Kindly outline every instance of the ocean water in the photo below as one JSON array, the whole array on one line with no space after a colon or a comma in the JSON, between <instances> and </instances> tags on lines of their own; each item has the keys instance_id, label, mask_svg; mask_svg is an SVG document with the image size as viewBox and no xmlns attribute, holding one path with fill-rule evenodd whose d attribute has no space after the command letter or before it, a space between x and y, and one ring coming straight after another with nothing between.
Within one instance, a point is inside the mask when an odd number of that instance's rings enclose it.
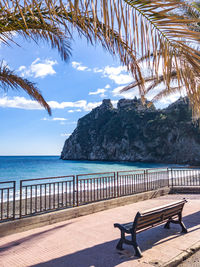
<instances>
[{"instance_id":1,"label":"ocean water","mask_svg":"<svg viewBox=\"0 0 200 267\"><path fill-rule=\"evenodd\" d=\"M151 168L164 167L173 166L165 164L141 163L120 162L94 161L81 161L63 160L59 159L59 156L0 156L0 181L6 181L13 180L18 181L22 179L28 179L50 177L81 174L94 173L109 172L129 170L133 170Z\"/></svg>"}]
</instances>

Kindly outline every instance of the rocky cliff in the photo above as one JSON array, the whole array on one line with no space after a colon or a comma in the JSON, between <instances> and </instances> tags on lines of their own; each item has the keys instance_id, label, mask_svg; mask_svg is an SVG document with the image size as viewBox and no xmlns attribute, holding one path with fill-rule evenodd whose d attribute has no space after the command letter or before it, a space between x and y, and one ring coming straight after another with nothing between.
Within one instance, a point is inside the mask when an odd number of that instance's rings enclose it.
<instances>
[{"instance_id":1,"label":"rocky cliff","mask_svg":"<svg viewBox=\"0 0 200 267\"><path fill-rule=\"evenodd\" d=\"M61 156L62 159L78 160L98 160L121 161L135 161L184 164L196 165L200 165L200 131L199 126L192 121L192 115L187 98L182 98L172 104L168 108L161 110L157 110L153 105L149 108L142 105L141 100L136 98L133 100L121 99L118 103L117 108L113 108L110 100L104 100L100 106L94 109L87 115L79 119L77 127L69 138L65 142Z\"/></svg>"}]
</instances>

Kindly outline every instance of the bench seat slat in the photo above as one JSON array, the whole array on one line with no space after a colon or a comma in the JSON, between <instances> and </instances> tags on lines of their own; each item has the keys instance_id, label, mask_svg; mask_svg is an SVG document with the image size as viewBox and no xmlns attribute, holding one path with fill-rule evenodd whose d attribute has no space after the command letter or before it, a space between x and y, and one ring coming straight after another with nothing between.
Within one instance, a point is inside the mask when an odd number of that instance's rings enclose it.
<instances>
[{"instance_id":1,"label":"bench seat slat","mask_svg":"<svg viewBox=\"0 0 200 267\"><path fill-rule=\"evenodd\" d=\"M165 219L161 218L156 219L158 220L154 220L147 222L149 223L145 223L143 224L137 225L136 230L137 231L144 228L151 227L155 226L155 224L162 224L166 222L169 218L163 218ZM177 215L173 216L174 217Z\"/></svg>"},{"instance_id":2,"label":"bench seat slat","mask_svg":"<svg viewBox=\"0 0 200 267\"><path fill-rule=\"evenodd\" d=\"M148 215L150 213L154 213L156 210L156 212L160 210L167 209L171 207L176 207L180 205L178 204L183 204L183 206L186 202L186 201L184 198L183 200L175 202L170 203L172 204L168 204L161 206L159 206L159 207L147 210L141 213L140 212L141 216L146 215Z\"/></svg>"},{"instance_id":3,"label":"bench seat slat","mask_svg":"<svg viewBox=\"0 0 200 267\"><path fill-rule=\"evenodd\" d=\"M181 208L174 210L170 210L166 212L165 211L161 212L160 212L157 214L153 216L143 217L139 217L137 223L138 226L142 224L148 223L154 221L154 220L156 221L162 218L165 219L167 219L171 217L176 216L182 211L182 208Z\"/></svg>"},{"instance_id":4,"label":"bench seat slat","mask_svg":"<svg viewBox=\"0 0 200 267\"><path fill-rule=\"evenodd\" d=\"M138 230L142 228L147 228L145 227L151 226L162 221L163 222L167 220L168 219L164 220L160 217L161 218L157 218L157 220L153 220L143 223L142 223L138 225L137 224L136 230Z\"/></svg>"},{"instance_id":5,"label":"bench seat slat","mask_svg":"<svg viewBox=\"0 0 200 267\"><path fill-rule=\"evenodd\" d=\"M157 223L156 223L152 225L146 226L148 227L144 227L142 228L137 230L137 233L139 233L147 230L160 225L166 222L165 220L164 222L162 221Z\"/></svg>"},{"instance_id":6,"label":"bench seat slat","mask_svg":"<svg viewBox=\"0 0 200 267\"><path fill-rule=\"evenodd\" d=\"M150 213L143 215L145 214L141 214L140 218L142 219L143 218L147 218L152 216L152 217L157 215L158 214L165 212L166 214L168 211L172 211L176 212L177 210L181 210L183 209L183 205L178 205L180 206L165 208L167 209L160 209L157 211L153 211L155 212Z\"/></svg>"}]
</instances>

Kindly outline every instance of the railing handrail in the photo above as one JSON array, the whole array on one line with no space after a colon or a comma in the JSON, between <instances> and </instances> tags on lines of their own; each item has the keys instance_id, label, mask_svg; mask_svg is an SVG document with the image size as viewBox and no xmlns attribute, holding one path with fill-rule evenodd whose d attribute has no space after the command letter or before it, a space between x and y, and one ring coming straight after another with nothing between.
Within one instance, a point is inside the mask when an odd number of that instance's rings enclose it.
<instances>
[{"instance_id":1,"label":"railing handrail","mask_svg":"<svg viewBox=\"0 0 200 267\"><path fill-rule=\"evenodd\" d=\"M128 173L133 172L131 173L135 172L139 172L144 173L146 170L146 172L150 170L163 170L168 171L166 170L170 168L163 168L159 167L161 168L150 168L144 169L134 170L130 170L126 171L128 170L120 171L115 172L119 174L120 173L126 173L127 172Z\"/></svg>"},{"instance_id":2,"label":"railing handrail","mask_svg":"<svg viewBox=\"0 0 200 267\"><path fill-rule=\"evenodd\" d=\"M182 166L178 167L168 167L171 169L186 169L184 170L191 169L195 169L193 170L197 169L200 169L200 166L191 166L183 167L185 166Z\"/></svg>"},{"instance_id":3,"label":"railing handrail","mask_svg":"<svg viewBox=\"0 0 200 267\"><path fill-rule=\"evenodd\" d=\"M50 177L39 178L25 179L19 181L22 182L35 181L40 180L47 180L56 179L63 178L67 178L71 177L72 178L76 176L74 175L68 175L64 176Z\"/></svg>"},{"instance_id":4,"label":"railing handrail","mask_svg":"<svg viewBox=\"0 0 200 267\"><path fill-rule=\"evenodd\" d=\"M0 184L11 183L16 183L16 181L3 181L1 182L0 180Z\"/></svg>"},{"instance_id":5,"label":"railing handrail","mask_svg":"<svg viewBox=\"0 0 200 267\"><path fill-rule=\"evenodd\" d=\"M98 175L109 174L113 174L116 172L104 172L102 173L91 173L87 174L89 173L85 174L79 174L75 175L78 177L83 176L87 176L91 175L89 176L94 175Z\"/></svg>"}]
</instances>

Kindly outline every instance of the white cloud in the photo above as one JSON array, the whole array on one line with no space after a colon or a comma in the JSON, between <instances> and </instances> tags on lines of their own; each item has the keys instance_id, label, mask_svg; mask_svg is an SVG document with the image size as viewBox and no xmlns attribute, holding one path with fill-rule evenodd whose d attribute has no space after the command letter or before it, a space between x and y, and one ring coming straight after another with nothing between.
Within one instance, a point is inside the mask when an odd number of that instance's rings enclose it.
<instances>
[{"instance_id":1,"label":"white cloud","mask_svg":"<svg viewBox=\"0 0 200 267\"><path fill-rule=\"evenodd\" d=\"M94 95L101 94L107 91L104 89L97 89L97 91L89 92L89 95Z\"/></svg>"},{"instance_id":2,"label":"white cloud","mask_svg":"<svg viewBox=\"0 0 200 267\"><path fill-rule=\"evenodd\" d=\"M99 88L95 91L93 91L89 92L89 95L101 95L99 96L103 98L106 97L105 92L108 91L106 90L110 88L110 85L108 84L104 87L106 88Z\"/></svg>"},{"instance_id":3,"label":"white cloud","mask_svg":"<svg viewBox=\"0 0 200 267\"><path fill-rule=\"evenodd\" d=\"M118 100L111 100L112 105L116 108L117 106Z\"/></svg>"},{"instance_id":4,"label":"white cloud","mask_svg":"<svg viewBox=\"0 0 200 267\"><path fill-rule=\"evenodd\" d=\"M127 84L132 82L133 80L133 79L132 75L127 72L127 67L123 66L114 67L110 66L107 66L103 68L100 68L96 67L92 69L86 66L82 65L82 63L80 62L73 61L72 63L72 67L80 71L92 71L95 73L102 73L104 78L105 77L106 77L110 79L116 83L117 84ZM110 88L109 86L108 88Z\"/></svg>"},{"instance_id":5,"label":"white cloud","mask_svg":"<svg viewBox=\"0 0 200 267\"><path fill-rule=\"evenodd\" d=\"M183 92L181 95L178 91L177 93L175 93L165 97L154 103L157 108L164 108L166 107L177 100L182 96L184 96L187 94ZM135 97L139 98L140 96L138 90L132 90L125 92L121 92L119 91L125 87L123 86L119 86L121 87L118 87L113 90L112 91L113 96L118 97L122 97L128 99L132 99ZM159 89L154 90L149 94L146 96L147 100L152 100L153 97L159 92L161 88L157 88Z\"/></svg>"},{"instance_id":6,"label":"white cloud","mask_svg":"<svg viewBox=\"0 0 200 267\"><path fill-rule=\"evenodd\" d=\"M84 110L89 111L90 111L96 107L100 105L101 105L102 102L89 102L87 105L86 109Z\"/></svg>"},{"instance_id":7,"label":"white cloud","mask_svg":"<svg viewBox=\"0 0 200 267\"><path fill-rule=\"evenodd\" d=\"M115 82L115 83L120 85L123 84L125 85L126 84L133 82L133 77L130 75L125 74L121 74L119 75L109 75L109 78Z\"/></svg>"},{"instance_id":8,"label":"white cloud","mask_svg":"<svg viewBox=\"0 0 200 267\"><path fill-rule=\"evenodd\" d=\"M29 110L43 110L44 108L40 105L36 101L27 99L23 97L17 97L9 98L6 96L4 96L0 98L0 107L5 108L15 108ZM54 101L50 101L48 102L50 105L52 109L57 109L72 108L67 112L73 113L73 112L90 111L101 104L103 102L88 102L85 100L79 100L81 101L69 102L61 102L61 103ZM162 108L167 106L178 99L181 95L178 93L176 93L166 97L155 103L157 107ZM115 88L112 92L114 96L118 96L126 98L134 98L135 96L139 97L139 96L137 92L126 92L122 93L118 92L123 88L123 86ZM66 124L66 120L68 119L64 118L57 118L59 117L51 118L47 118L45 117L41 119L44 120L59 121L61 125L62 124ZM111 101L114 107L116 107L118 101L117 100L113 100ZM75 120L74 122L68 122L67 124L76 124ZM153 97L148 97L149 101ZM181 96L185 96L184 92Z\"/></svg>"},{"instance_id":9,"label":"white cloud","mask_svg":"<svg viewBox=\"0 0 200 267\"><path fill-rule=\"evenodd\" d=\"M65 121L68 119L64 118L57 118L59 117L55 118L57 117L53 118L49 118L45 117L40 120L49 121Z\"/></svg>"},{"instance_id":10,"label":"white cloud","mask_svg":"<svg viewBox=\"0 0 200 267\"><path fill-rule=\"evenodd\" d=\"M41 105L37 102L36 101L27 99L23 97L17 97L9 98L6 96L1 98L0 99L0 107L17 108L21 109L34 110L39 110L43 109Z\"/></svg>"},{"instance_id":11,"label":"white cloud","mask_svg":"<svg viewBox=\"0 0 200 267\"><path fill-rule=\"evenodd\" d=\"M52 75L56 74L56 72L53 67L54 65L58 64L56 60L55 61L48 59L42 60L39 58L36 59L36 60L32 62L32 63L29 67L23 66L23 65L19 67L18 71L21 72L21 76L24 77L32 77L39 78L37 77L43 78L48 75Z\"/></svg>"},{"instance_id":12,"label":"white cloud","mask_svg":"<svg viewBox=\"0 0 200 267\"><path fill-rule=\"evenodd\" d=\"M83 66L82 63L74 61L73 60L72 65L73 68L78 70L79 71L91 71L91 69L86 66Z\"/></svg>"},{"instance_id":13,"label":"white cloud","mask_svg":"<svg viewBox=\"0 0 200 267\"><path fill-rule=\"evenodd\" d=\"M156 102L155 101L155 106L158 108L164 108L166 107L177 100L182 96L186 96L183 94L181 96L181 94L177 92L177 93L172 94L163 98Z\"/></svg>"},{"instance_id":14,"label":"white cloud","mask_svg":"<svg viewBox=\"0 0 200 267\"><path fill-rule=\"evenodd\" d=\"M101 98L102 96L102 98L107 96L104 94L107 90L103 88L104 89L102 89L98 88L100 89L95 90L97 91L89 92L89 95L100 95Z\"/></svg>"},{"instance_id":15,"label":"white cloud","mask_svg":"<svg viewBox=\"0 0 200 267\"><path fill-rule=\"evenodd\" d=\"M72 134L70 133L62 133L61 136L64 137L68 137Z\"/></svg>"},{"instance_id":16,"label":"white cloud","mask_svg":"<svg viewBox=\"0 0 200 267\"><path fill-rule=\"evenodd\" d=\"M127 68L125 66L121 66L115 67L106 66L104 69L104 74L111 75L118 75L122 73L120 72L126 72Z\"/></svg>"},{"instance_id":17,"label":"white cloud","mask_svg":"<svg viewBox=\"0 0 200 267\"><path fill-rule=\"evenodd\" d=\"M81 64L78 62L73 61L72 63L72 67L75 68L76 68Z\"/></svg>"},{"instance_id":18,"label":"white cloud","mask_svg":"<svg viewBox=\"0 0 200 267\"><path fill-rule=\"evenodd\" d=\"M120 97L132 99L133 98L136 96L137 97L139 97L139 94L137 90L132 90L124 92L120 92L120 90L121 90L125 87L123 86L119 86L112 90L112 93L114 97Z\"/></svg>"},{"instance_id":19,"label":"white cloud","mask_svg":"<svg viewBox=\"0 0 200 267\"><path fill-rule=\"evenodd\" d=\"M103 73L104 77L107 77L112 80L117 84L127 84L132 82L133 80L133 79L132 75L127 73L127 68L124 66L114 67L106 66L104 69Z\"/></svg>"},{"instance_id":20,"label":"white cloud","mask_svg":"<svg viewBox=\"0 0 200 267\"><path fill-rule=\"evenodd\" d=\"M70 102L62 102L60 103L56 101L49 101L48 103L52 109L57 109L72 108L76 108L80 109L84 111L89 111L94 107L98 106L100 102L88 102L85 100L78 100L80 101Z\"/></svg>"},{"instance_id":21,"label":"white cloud","mask_svg":"<svg viewBox=\"0 0 200 267\"><path fill-rule=\"evenodd\" d=\"M30 110L40 110L44 109L39 103L33 100L26 99L25 97L16 97L10 98L6 96L2 96L4 97L0 98L0 107L9 108L16 108ZM48 103L52 109L59 109L72 108L76 108L75 112L80 110L83 111L89 111L94 108L101 104L101 102L88 102L85 100L78 100L80 101L70 102L62 102L60 103L56 101L49 101ZM54 118L54 120L61 120L63 119Z\"/></svg>"},{"instance_id":22,"label":"white cloud","mask_svg":"<svg viewBox=\"0 0 200 267\"><path fill-rule=\"evenodd\" d=\"M97 68L93 68L93 72L95 73L99 73L103 72L103 69Z\"/></svg>"},{"instance_id":23,"label":"white cloud","mask_svg":"<svg viewBox=\"0 0 200 267\"><path fill-rule=\"evenodd\" d=\"M87 101L85 100L78 100L80 101L70 102L60 102L60 103L56 101L49 101L48 103L52 109L57 109L72 108L83 108L87 105Z\"/></svg>"},{"instance_id":24,"label":"white cloud","mask_svg":"<svg viewBox=\"0 0 200 267\"><path fill-rule=\"evenodd\" d=\"M7 67L9 70L9 67L7 61L3 59L1 62L2 66L3 67Z\"/></svg>"},{"instance_id":25,"label":"white cloud","mask_svg":"<svg viewBox=\"0 0 200 267\"><path fill-rule=\"evenodd\" d=\"M72 110L68 110L69 113L79 112L83 111L80 109L76 109Z\"/></svg>"},{"instance_id":26,"label":"white cloud","mask_svg":"<svg viewBox=\"0 0 200 267\"><path fill-rule=\"evenodd\" d=\"M53 121L66 121L68 119L64 118L53 118Z\"/></svg>"}]
</instances>

